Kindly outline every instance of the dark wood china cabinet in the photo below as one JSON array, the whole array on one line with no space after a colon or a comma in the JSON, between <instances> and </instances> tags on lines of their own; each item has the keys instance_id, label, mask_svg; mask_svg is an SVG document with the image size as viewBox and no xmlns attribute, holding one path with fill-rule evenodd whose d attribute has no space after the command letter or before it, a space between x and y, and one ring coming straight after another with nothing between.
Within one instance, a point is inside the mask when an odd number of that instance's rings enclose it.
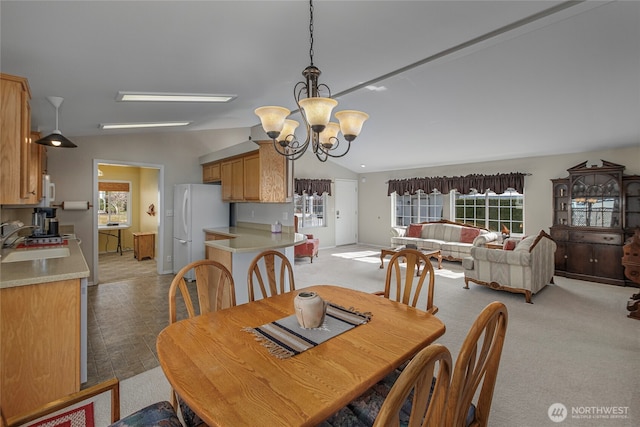
<instances>
[{"instance_id":1,"label":"dark wood china cabinet","mask_svg":"<svg viewBox=\"0 0 640 427\"><path fill-rule=\"evenodd\" d=\"M553 190L553 225L551 229L551 235L558 245L555 257L555 275L617 285L634 285L626 279L621 261L623 253L622 248L626 240L632 236L635 228L640 226L640 175L627 176L623 175L624 166L602 160L602 166L588 166L586 161L569 169L569 177L552 180Z\"/></svg>"}]
</instances>

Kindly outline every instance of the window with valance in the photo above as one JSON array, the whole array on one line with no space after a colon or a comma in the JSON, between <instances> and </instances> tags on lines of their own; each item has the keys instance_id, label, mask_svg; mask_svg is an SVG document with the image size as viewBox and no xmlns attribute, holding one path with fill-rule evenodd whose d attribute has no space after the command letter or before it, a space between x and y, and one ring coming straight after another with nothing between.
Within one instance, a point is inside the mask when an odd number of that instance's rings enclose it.
<instances>
[{"instance_id":1,"label":"window with valance","mask_svg":"<svg viewBox=\"0 0 640 427\"><path fill-rule=\"evenodd\" d=\"M323 227L327 225L326 221L327 219L325 214L327 203L327 196L331 194L331 179L294 179L294 213L298 218L298 225L300 228Z\"/></svg>"},{"instance_id":2,"label":"window with valance","mask_svg":"<svg viewBox=\"0 0 640 427\"><path fill-rule=\"evenodd\" d=\"M504 227L515 233L524 233L524 178L527 174L519 173L507 173L491 175L472 174L464 176L412 178L397 180L389 180L388 185L388 195L394 195L396 216L392 225L405 226L411 223L420 221L431 220L431 215L422 215L420 202L425 194L431 195L435 193L444 194L450 193L450 219L454 221L482 227L499 232ZM398 200L407 198L411 198L407 206L399 205ZM397 213L403 208L404 216ZM406 216L406 211L410 212L412 216Z\"/></svg>"}]
</instances>

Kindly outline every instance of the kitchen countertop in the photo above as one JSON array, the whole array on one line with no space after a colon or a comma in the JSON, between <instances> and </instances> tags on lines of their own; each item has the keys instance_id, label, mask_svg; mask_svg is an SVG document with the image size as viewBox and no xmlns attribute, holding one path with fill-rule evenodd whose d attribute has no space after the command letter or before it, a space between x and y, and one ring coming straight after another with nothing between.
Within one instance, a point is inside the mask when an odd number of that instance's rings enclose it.
<instances>
[{"instance_id":1,"label":"kitchen countertop","mask_svg":"<svg viewBox=\"0 0 640 427\"><path fill-rule=\"evenodd\" d=\"M203 229L204 232L211 233L223 236L228 236L230 239L210 240L205 241L205 245L234 253L260 252L266 250L283 248L297 245L303 243L306 239L305 235L300 233L272 233L268 230L249 227L219 227L217 228L207 228Z\"/></svg>"},{"instance_id":2,"label":"kitchen countertop","mask_svg":"<svg viewBox=\"0 0 640 427\"><path fill-rule=\"evenodd\" d=\"M67 257L4 263L0 264L0 289L49 282L89 277L90 272L85 259L78 243L75 239L70 239L67 246L71 255ZM11 251L16 249L2 249L3 256Z\"/></svg>"}]
</instances>

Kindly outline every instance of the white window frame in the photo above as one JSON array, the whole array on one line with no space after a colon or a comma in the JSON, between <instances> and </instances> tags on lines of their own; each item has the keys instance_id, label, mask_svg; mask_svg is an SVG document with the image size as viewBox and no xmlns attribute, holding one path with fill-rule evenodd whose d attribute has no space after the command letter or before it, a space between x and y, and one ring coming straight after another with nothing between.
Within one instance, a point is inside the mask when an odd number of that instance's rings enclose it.
<instances>
[{"instance_id":1,"label":"white window frame","mask_svg":"<svg viewBox=\"0 0 640 427\"><path fill-rule=\"evenodd\" d=\"M396 191L392 194L391 203L391 217L392 227L408 227L409 224L430 221L437 221L443 218L444 195L435 190L428 194L421 190L415 194L410 196L407 192L403 195L398 195Z\"/></svg>"},{"instance_id":2,"label":"white window frame","mask_svg":"<svg viewBox=\"0 0 640 427\"><path fill-rule=\"evenodd\" d=\"M320 195L314 193L312 196L305 193L302 196L294 193L294 213L298 218L298 228L312 228L327 227L327 192ZM302 202L302 206L300 207L300 202Z\"/></svg>"},{"instance_id":3,"label":"white window frame","mask_svg":"<svg viewBox=\"0 0 640 427\"><path fill-rule=\"evenodd\" d=\"M124 183L128 183L129 192L119 191L115 192L126 193L126 197L127 215L126 222L117 221L121 225L130 226L132 222L132 183L128 181L106 180L102 182ZM101 197L103 193L109 193L109 191L102 191L98 190L98 204L96 209L98 218L98 225L105 225L116 221L112 221L109 213L99 210L103 203L106 204L107 202ZM106 214L106 222L101 220L102 217L103 219Z\"/></svg>"},{"instance_id":4,"label":"white window frame","mask_svg":"<svg viewBox=\"0 0 640 427\"><path fill-rule=\"evenodd\" d=\"M450 194L450 216L454 222L465 223L488 229L492 231L501 232L503 224L509 229L512 236L519 236L524 235L525 213L524 209L525 195L521 194L510 188L503 193L498 195L490 190L483 194L474 190L469 194L463 195L453 189ZM462 198L476 202L470 203L469 207L475 206L474 212L481 209L484 217L478 218L474 216L464 217L458 217L457 212L458 200ZM511 200L509 206L496 206L490 202L497 200ZM499 209L498 214L498 219L495 219L494 209ZM517 210L522 211L518 214Z\"/></svg>"}]
</instances>

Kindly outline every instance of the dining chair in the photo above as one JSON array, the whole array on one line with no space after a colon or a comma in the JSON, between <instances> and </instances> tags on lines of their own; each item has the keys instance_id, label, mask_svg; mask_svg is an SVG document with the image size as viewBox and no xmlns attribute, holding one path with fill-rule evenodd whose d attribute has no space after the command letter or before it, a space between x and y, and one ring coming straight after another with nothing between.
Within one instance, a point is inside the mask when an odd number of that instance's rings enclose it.
<instances>
[{"instance_id":1,"label":"dining chair","mask_svg":"<svg viewBox=\"0 0 640 427\"><path fill-rule=\"evenodd\" d=\"M411 427L444 427L445 413L451 376L452 362L450 351L442 344L433 344L426 347L416 354L399 376L393 385L382 405L374 423L374 427L406 426ZM410 408L407 408L408 399L410 399Z\"/></svg>"},{"instance_id":2,"label":"dining chair","mask_svg":"<svg viewBox=\"0 0 640 427\"><path fill-rule=\"evenodd\" d=\"M38 419L62 410L76 404L87 400L106 392L111 392L110 406L111 420L111 427L149 427L154 426L183 427L172 405L168 402L164 401L152 404L120 420L120 398L119 381L116 377L106 381L79 391L43 405L24 414L5 419L0 408L0 427L16 427L26 425Z\"/></svg>"},{"instance_id":3,"label":"dining chair","mask_svg":"<svg viewBox=\"0 0 640 427\"><path fill-rule=\"evenodd\" d=\"M485 307L479 315L469 331L463 343L455 364L447 406L445 425L450 426L487 426L500 361L508 322L508 312L506 307L502 302L494 301Z\"/></svg>"},{"instance_id":4,"label":"dining chair","mask_svg":"<svg viewBox=\"0 0 640 427\"><path fill-rule=\"evenodd\" d=\"M377 294L411 306L415 308L425 282L427 283L427 292L426 311L432 314L436 314L439 308L433 304L434 298L435 277L433 267L429 258L419 250L413 249L403 249L396 252L391 258L388 264L385 281L385 291L375 293ZM401 261L405 262L405 269L401 268ZM420 270L421 264L424 267Z\"/></svg>"},{"instance_id":5,"label":"dining chair","mask_svg":"<svg viewBox=\"0 0 640 427\"><path fill-rule=\"evenodd\" d=\"M442 426L451 427L487 427L493 394L507 326L508 313L505 304L496 301L491 303L484 308L475 320L466 337L456 360L446 400L445 412L433 408L435 418L437 414L444 415ZM349 425L366 426L386 424L376 424L382 408L391 394L393 388L403 376L407 377L412 374L404 374L413 360L401 370L397 369L328 419L322 426L345 427ZM404 413L412 413L412 401L405 399L403 409ZM431 383L422 382L422 392L431 392ZM441 397L436 397L439 406ZM436 377L434 384L440 385ZM432 387L435 393L436 387Z\"/></svg>"},{"instance_id":6,"label":"dining chair","mask_svg":"<svg viewBox=\"0 0 640 427\"><path fill-rule=\"evenodd\" d=\"M214 260L205 259L191 262L178 271L172 281L169 290L169 324L177 322L177 300L176 295L179 288L189 318L201 314L231 307L236 305L234 280L231 273L224 265ZM179 405L186 427L194 427L204 425L202 421L173 389L171 395L171 405L175 408ZM198 302L198 312L196 312L189 290L189 284L196 287ZM184 277L193 269L195 281L189 281Z\"/></svg>"},{"instance_id":7,"label":"dining chair","mask_svg":"<svg viewBox=\"0 0 640 427\"><path fill-rule=\"evenodd\" d=\"M189 318L194 317L196 313L188 287L188 283L194 284L197 290L198 302L198 314L216 311L236 305L234 280L230 272L223 264L213 260L204 259L190 263L178 271L172 281L169 290L169 322L174 323L177 319L176 293L179 288L185 304ZM184 277L190 270L194 271L195 280L190 282Z\"/></svg>"},{"instance_id":8,"label":"dining chair","mask_svg":"<svg viewBox=\"0 0 640 427\"><path fill-rule=\"evenodd\" d=\"M295 290L295 286L293 270L289 260L283 253L275 250L267 250L258 254L252 261L248 270L248 279L247 277L249 301L255 301L257 292L255 288L258 288L262 298L267 298L285 292Z\"/></svg>"}]
</instances>

